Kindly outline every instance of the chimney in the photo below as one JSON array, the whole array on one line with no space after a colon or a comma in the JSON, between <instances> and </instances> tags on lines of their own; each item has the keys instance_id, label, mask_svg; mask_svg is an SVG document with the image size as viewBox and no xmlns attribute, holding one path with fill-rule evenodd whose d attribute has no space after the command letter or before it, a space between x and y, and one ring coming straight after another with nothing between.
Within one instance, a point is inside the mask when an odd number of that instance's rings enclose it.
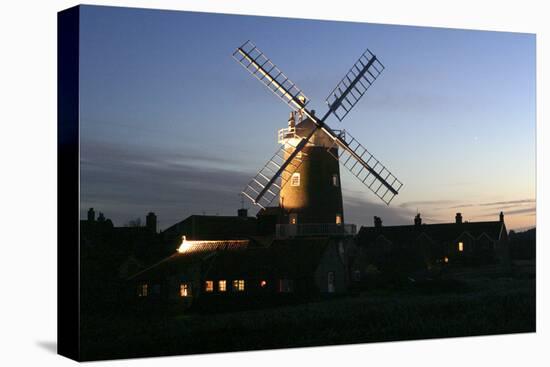
<instances>
[{"instance_id":1,"label":"chimney","mask_svg":"<svg viewBox=\"0 0 550 367\"><path fill-rule=\"evenodd\" d=\"M289 128L294 128L295 126L296 121L295 120L294 112L290 112L290 115L288 120L288 124Z\"/></svg>"},{"instance_id":2,"label":"chimney","mask_svg":"<svg viewBox=\"0 0 550 367\"><path fill-rule=\"evenodd\" d=\"M91 208L88 210L87 217L88 222L94 222L95 220L95 212L93 208Z\"/></svg>"},{"instance_id":3,"label":"chimney","mask_svg":"<svg viewBox=\"0 0 550 367\"><path fill-rule=\"evenodd\" d=\"M455 220L456 224L462 224L462 217L461 213L456 213Z\"/></svg>"},{"instance_id":4,"label":"chimney","mask_svg":"<svg viewBox=\"0 0 550 367\"><path fill-rule=\"evenodd\" d=\"M414 224L416 227L420 227L422 223L422 220L419 212L418 215L417 213L414 219Z\"/></svg>"},{"instance_id":5,"label":"chimney","mask_svg":"<svg viewBox=\"0 0 550 367\"><path fill-rule=\"evenodd\" d=\"M149 212L146 217L146 227L151 231L155 233L157 232L157 217L153 212Z\"/></svg>"},{"instance_id":6,"label":"chimney","mask_svg":"<svg viewBox=\"0 0 550 367\"><path fill-rule=\"evenodd\" d=\"M247 218L248 216L247 209L243 208L239 209L238 210L238 217Z\"/></svg>"},{"instance_id":7,"label":"chimney","mask_svg":"<svg viewBox=\"0 0 550 367\"><path fill-rule=\"evenodd\" d=\"M381 228L382 226L382 219L380 217L376 216L374 216L374 224L375 228Z\"/></svg>"},{"instance_id":8,"label":"chimney","mask_svg":"<svg viewBox=\"0 0 550 367\"><path fill-rule=\"evenodd\" d=\"M499 215L499 219L502 224L504 221L504 215L502 211L501 211Z\"/></svg>"}]
</instances>

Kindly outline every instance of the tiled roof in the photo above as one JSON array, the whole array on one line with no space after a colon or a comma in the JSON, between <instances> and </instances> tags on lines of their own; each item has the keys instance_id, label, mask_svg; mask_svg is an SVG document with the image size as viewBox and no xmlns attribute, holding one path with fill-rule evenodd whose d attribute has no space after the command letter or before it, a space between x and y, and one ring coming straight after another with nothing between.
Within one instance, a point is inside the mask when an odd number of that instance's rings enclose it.
<instances>
[{"instance_id":1,"label":"tiled roof","mask_svg":"<svg viewBox=\"0 0 550 367\"><path fill-rule=\"evenodd\" d=\"M192 250L174 254L155 265L137 274L133 279L140 279L159 278L171 274L176 274L192 264L204 264L204 268L207 269L208 277L215 279L228 277L229 278L260 276L271 274L285 275L292 278L310 275L317 267L329 242L329 238L309 238L305 239L276 240L268 246L261 246L255 243L247 241L197 241L196 248Z\"/></svg>"}]
</instances>

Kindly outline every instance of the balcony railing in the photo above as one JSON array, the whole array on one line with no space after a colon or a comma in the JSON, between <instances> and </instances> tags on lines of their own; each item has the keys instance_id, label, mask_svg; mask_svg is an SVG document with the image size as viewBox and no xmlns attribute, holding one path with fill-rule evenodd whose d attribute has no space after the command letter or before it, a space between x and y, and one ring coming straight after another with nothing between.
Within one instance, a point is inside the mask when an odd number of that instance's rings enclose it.
<instances>
[{"instance_id":1,"label":"balcony railing","mask_svg":"<svg viewBox=\"0 0 550 367\"><path fill-rule=\"evenodd\" d=\"M356 234L356 224L340 224L318 223L311 223L306 224L276 224L276 238L284 238L304 236L352 236Z\"/></svg>"},{"instance_id":2,"label":"balcony railing","mask_svg":"<svg viewBox=\"0 0 550 367\"><path fill-rule=\"evenodd\" d=\"M279 130L278 133L278 143L283 144L287 141L285 140L291 139L296 137L296 132L294 127L287 127L289 128L284 128Z\"/></svg>"}]
</instances>

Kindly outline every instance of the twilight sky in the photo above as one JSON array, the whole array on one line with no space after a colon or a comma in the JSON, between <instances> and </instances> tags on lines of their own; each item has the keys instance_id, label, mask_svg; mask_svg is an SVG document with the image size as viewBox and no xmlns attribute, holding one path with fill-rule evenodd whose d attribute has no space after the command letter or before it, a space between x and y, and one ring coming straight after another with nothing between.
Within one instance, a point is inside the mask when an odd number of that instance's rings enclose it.
<instances>
[{"instance_id":1,"label":"twilight sky","mask_svg":"<svg viewBox=\"0 0 550 367\"><path fill-rule=\"evenodd\" d=\"M158 215L161 230L193 214L235 215L240 203L239 192L278 148L276 130L285 127L290 109L232 59L233 50L250 38L311 100L309 106L322 114L327 110L324 99L368 46L387 68L341 124L334 118L328 120L330 127L348 130L405 184L389 208L342 168L342 177L346 222L372 226L372 216L381 216L385 225L411 223L418 209L426 223L454 221L454 213L462 211L465 221L497 220L502 209L509 230L535 226L535 35L527 34L260 17L84 6L81 15L81 106L81 217L92 206L119 226L152 210Z\"/></svg>"}]
</instances>

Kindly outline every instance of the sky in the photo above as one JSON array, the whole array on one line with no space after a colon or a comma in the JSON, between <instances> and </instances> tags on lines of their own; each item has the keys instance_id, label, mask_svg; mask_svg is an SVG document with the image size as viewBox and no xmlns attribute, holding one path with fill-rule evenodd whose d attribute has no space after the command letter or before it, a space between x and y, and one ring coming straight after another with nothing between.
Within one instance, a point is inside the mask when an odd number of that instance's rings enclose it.
<instances>
[{"instance_id":1,"label":"sky","mask_svg":"<svg viewBox=\"0 0 550 367\"><path fill-rule=\"evenodd\" d=\"M405 184L388 207L342 167L345 222L373 226L373 216L381 217L385 225L412 224L414 215L420 212L424 223L452 222L457 211L468 221L498 220L498 213L503 210L507 229L522 230L536 224L536 176L535 35L528 34L327 21L122 8L83 6L81 15L80 54L81 218L91 206L120 226L153 210L158 216L161 230L193 214L234 215L241 204L239 193L278 148L277 131L286 126L290 109L230 57L236 48L250 39L312 100L308 106L323 115L326 110L325 98L367 47L386 67L382 74L342 123L333 117L326 122L334 129L346 129ZM247 202L251 216L258 210Z\"/></svg>"}]
</instances>

